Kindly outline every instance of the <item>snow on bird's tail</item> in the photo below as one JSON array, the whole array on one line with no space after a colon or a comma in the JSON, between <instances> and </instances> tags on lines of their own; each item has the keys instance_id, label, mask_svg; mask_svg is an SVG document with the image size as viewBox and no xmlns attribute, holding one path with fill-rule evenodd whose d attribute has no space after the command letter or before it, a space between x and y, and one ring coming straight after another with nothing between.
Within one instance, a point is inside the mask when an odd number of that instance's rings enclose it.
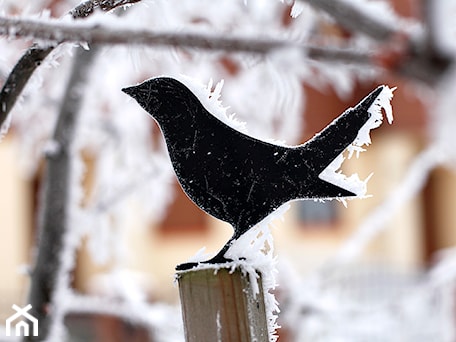
<instances>
[{"instance_id":1,"label":"snow on bird's tail","mask_svg":"<svg viewBox=\"0 0 456 342\"><path fill-rule=\"evenodd\" d=\"M393 120L391 101L395 87L393 88L383 85L381 91L367 110L370 116L366 123L360 129L356 138L346 149L349 160L355 153L357 158L360 152L365 152L364 145L368 146L371 142L370 133L371 130L380 126L383 120L382 108L384 110L388 123L391 124ZM367 190L367 181L371 178L372 173L364 180L360 179L357 173L347 176L343 174L340 168L346 157L342 153L337 157L320 173L319 178L328 182L355 193L359 197L365 197ZM345 199L340 199L345 204Z\"/></svg>"}]
</instances>

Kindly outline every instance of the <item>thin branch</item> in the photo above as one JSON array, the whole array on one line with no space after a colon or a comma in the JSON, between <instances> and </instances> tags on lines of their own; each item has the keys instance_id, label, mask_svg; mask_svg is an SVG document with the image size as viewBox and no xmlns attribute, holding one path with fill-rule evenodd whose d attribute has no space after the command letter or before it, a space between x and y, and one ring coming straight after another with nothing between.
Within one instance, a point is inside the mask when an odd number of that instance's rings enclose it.
<instances>
[{"instance_id":1,"label":"thin branch","mask_svg":"<svg viewBox=\"0 0 456 342\"><path fill-rule=\"evenodd\" d=\"M344 49L321 48L287 40L269 38L257 39L212 35L199 33L171 32L158 32L142 29L118 28L112 25L106 26L99 24L82 24L6 18L0 16L0 35L7 35L12 32L16 37L26 37L45 40L58 43L65 42L80 42L115 45L116 44L197 48L205 50L267 54L280 50L293 50L303 52L310 59L357 64L372 65L376 63L372 57L375 51L369 53ZM452 60L445 59L443 64L442 59L432 58L422 53L423 40L404 39L406 59L398 61L397 67L391 71L432 86L438 82ZM392 42L398 36L406 36L406 33L392 31L386 26L382 28L378 36L391 37ZM378 51L387 51L392 48L386 44L378 46Z\"/></svg>"},{"instance_id":2,"label":"thin branch","mask_svg":"<svg viewBox=\"0 0 456 342\"><path fill-rule=\"evenodd\" d=\"M438 13L438 6L442 6L442 4L438 2L430 0L421 0L421 9L425 30L425 35L423 39L422 49L422 53L427 56L427 59L434 60L436 65L441 65L442 68L446 68L450 62L450 57L447 55L448 51L443 51L444 47L441 46L439 25L443 25L439 22Z\"/></svg>"},{"instance_id":3,"label":"thin branch","mask_svg":"<svg viewBox=\"0 0 456 342\"><path fill-rule=\"evenodd\" d=\"M119 44L130 45L165 46L236 52L242 52L260 54L267 54L282 49L298 49L317 59L328 59L338 60L342 58L345 63L354 59L358 62L367 62L366 55L351 50L337 49L329 49L305 45L292 41L270 38L264 39L254 38L228 37L224 35L211 35L199 33L165 32L157 32L149 30L143 30L123 28L117 28L113 26L103 26L99 24L68 24L60 22L54 22L0 17L0 35L8 35L11 31L17 37L40 39L56 43L71 42L80 42L115 45Z\"/></svg>"},{"instance_id":4,"label":"thin branch","mask_svg":"<svg viewBox=\"0 0 456 342\"><path fill-rule=\"evenodd\" d=\"M381 16L376 16L368 15L366 11L364 11L362 6L356 5L353 1L337 0L300 0L307 3L313 7L328 14L333 18L343 27L352 32L359 32L379 41L385 41L390 39L394 35L400 33L399 30L386 23L386 20L380 20Z\"/></svg>"},{"instance_id":5,"label":"thin branch","mask_svg":"<svg viewBox=\"0 0 456 342\"><path fill-rule=\"evenodd\" d=\"M1 127L25 86L36 69L42 62L52 51L56 45L43 47L34 44L33 46L29 48L16 64L6 80L0 92L0 127ZM109 11L118 7L138 2L139 0L91 0L83 3L70 12L74 19L86 17L92 13L94 8L100 7L104 11ZM92 6L92 12L83 11L79 6L85 6L85 8Z\"/></svg>"},{"instance_id":6,"label":"thin branch","mask_svg":"<svg viewBox=\"0 0 456 342\"><path fill-rule=\"evenodd\" d=\"M326 13L336 20L338 24L350 31L364 34L369 37L385 45L377 48L387 50L390 48L386 44L400 37L408 37L408 39L403 39L404 49L404 59L398 62L397 68L392 71L412 79L420 81L432 86L436 84L446 72L454 60L441 51L433 50L434 54L430 55L427 52L429 45L428 37L413 37L417 39L410 38L407 32L403 32L401 28L398 24L403 19L392 14L391 18L385 19L381 14L379 15L373 11L366 11L367 3L360 5L356 5L354 1L340 0L300 0L309 4L313 7ZM436 37L429 37L432 39Z\"/></svg>"},{"instance_id":7,"label":"thin branch","mask_svg":"<svg viewBox=\"0 0 456 342\"><path fill-rule=\"evenodd\" d=\"M76 133L77 119L82 97L81 92L88 76L88 70L95 55L96 49L86 51L81 49L76 56L71 75L52 139L57 143L59 148L55 153L47 155L47 163L44 178L43 206L40 210L38 253L31 279L31 286L29 296L29 302L32 306L33 315L38 319L40 326L40 340L47 336L51 320L50 304L57 285L57 275L61 267L64 267L65 261L61 259L64 246L64 237L68 230L69 220L71 181L71 174L73 141ZM34 341L34 337L30 336L28 340Z\"/></svg>"},{"instance_id":8,"label":"thin branch","mask_svg":"<svg viewBox=\"0 0 456 342\"><path fill-rule=\"evenodd\" d=\"M6 119L14 104L35 70L50 53L55 48L52 46L44 48L32 45L19 60L6 80L0 93L0 127Z\"/></svg>"}]
</instances>

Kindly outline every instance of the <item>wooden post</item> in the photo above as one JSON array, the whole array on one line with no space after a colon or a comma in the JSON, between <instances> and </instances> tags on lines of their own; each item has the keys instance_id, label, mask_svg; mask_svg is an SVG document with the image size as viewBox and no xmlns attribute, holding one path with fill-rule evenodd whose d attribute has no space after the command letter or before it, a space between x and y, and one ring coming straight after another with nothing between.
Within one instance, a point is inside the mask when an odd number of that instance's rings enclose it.
<instances>
[{"instance_id":1,"label":"wooden post","mask_svg":"<svg viewBox=\"0 0 456 342\"><path fill-rule=\"evenodd\" d=\"M264 296L260 275L258 281L259 292L255 297L248 275L244 275L238 268L231 274L229 269L222 268L218 270L212 269L192 270L178 273L179 290L183 315L184 326L186 342L239 342L268 341L268 334L267 321L264 302Z\"/></svg>"}]
</instances>

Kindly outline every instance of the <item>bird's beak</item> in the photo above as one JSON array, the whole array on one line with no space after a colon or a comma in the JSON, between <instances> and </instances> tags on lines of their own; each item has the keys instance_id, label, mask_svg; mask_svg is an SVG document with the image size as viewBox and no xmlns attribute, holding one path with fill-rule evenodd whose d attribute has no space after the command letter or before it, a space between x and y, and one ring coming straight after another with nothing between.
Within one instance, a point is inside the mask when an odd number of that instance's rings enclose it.
<instances>
[{"instance_id":1,"label":"bird's beak","mask_svg":"<svg viewBox=\"0 0 456 342\"><path fill-rule=\"evenodd\" d=\"M122 89L123 92L130 96L137 101L137 103L153 117L155 118L156 113L157 113L160 106L160 103L157 97L158 91L152 87L149 83L144 82L144 83L134 86L127 87Z\"/></svg>"},{"instance_id":2,"label":"bird's beak","mask_svg":"<svg viewBox=\"0 0 456 342\"><path fill-rule=\"evenodd\" d=\"M122 89L122 92L126 93L127 95L131 96L131 97L136 99L136 91L135 91L137 87L135 86L130 86L132 87L127 87Z\"/></svg>"}]
</instances>

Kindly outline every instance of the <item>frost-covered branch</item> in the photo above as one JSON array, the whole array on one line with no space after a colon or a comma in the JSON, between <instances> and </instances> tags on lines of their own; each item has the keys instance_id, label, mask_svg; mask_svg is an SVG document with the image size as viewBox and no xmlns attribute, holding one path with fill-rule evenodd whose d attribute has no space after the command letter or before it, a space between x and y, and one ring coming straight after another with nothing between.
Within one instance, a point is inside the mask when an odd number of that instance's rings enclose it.
<instances>
[{"instance_id":1,"label":"frost-covered branch","mask_svg":"<svg viewBox=\"0 0 456 342\"><path fill-rule=\"evenodd\" d=\"M68 232L70 207L71 203L70 196L72 175L71 171L74 157L73 142L76 133L77 119L82 97L81 90L86 82L90 66L95 54L95 49L85 51L81 49L76 56L72 72L63 101L52 139L58 147L51 153L47 154L47 164L44 178L43 201L42 208L40 209L39 234L36 262L31 278L31 285L28 302L32 304L33 315L40 321L40 339L47 335L52 318L50 304L55 292L57 281L57 275L65 263L61 259L65 236Z\"/></svg>"},{"instance_id":2,"label":"frost-covered branch","mask_svg":"<svg viewBox=\"0 0 456 342\"><path fill-rule=\"evenodd\" d=\"M122 6L126 6L140 1L142 0L89 0L84 2L77 6L73 10L69 11L73 18L77 19L78 18L83 18L88 16L92 14L94 10L98 8L105 12L110 11L116 8Z\"/></svg>"},{"instance_id":3,"label":"frost-covered branch","mask_svg":"<svg viewBox=\"0 0 456 342\"><path fill-rule=\"evenodd\" d=\"M442 39L444 35L441 31L441 26L446 24L441 22L442 12L442 7L445 8L439 1L425 0L421 1L422 8L421 12L423 16L424 25L426 29L423 46L424 46L423 53L428 56L429 59L433 59L438 62L444 65L448 62L450 52L447 51L444 42L442 45Z\"/></svg>"},{"instance_id":4,"label":"frost-covered branch","mask_svg":"<svg viewBox=\"0 0 456 342\"><path fill-rule=\"evenodd\" d=\"M43 48L36 45L32 45L19 60L6 80L0 93L0 127L6 119L10 111L16 102L17 99L35 70L50 53L55 48L50 46Z\"/></svg>"},{"instance_id":5,"label":"frost-covered branch","mask_svg":"<svg viewBox=\"0 0 456 342\"><path fill-rule=\"evenodd\" d=\"M1 127L25 86L33 73L47 56L53 51L55 45L40 46L35 44L27 50L14 67L6 80L0 92L0 127ZM74 19L86 17L92 13L94 8L99 7L104 11L112 10L120 6L124 6L141 0L91 0L83 3L70 12ZM92 8L91 12L86 9ZM85 12L82 8L86 8Z\"/></svg>"},{"instance_id":6,"label":"frost-covered branch","mask_svg":"<svg viewBox=\"0 0 456 342\"><path fill-rule=\"evenodd\" d=\"M394 63L390 67L393 71L405 76L425 83L432 86L440 80L447 70L452 61L444 52L436 49L433 35L420 35L404 31L405 25L400 25L404 20L393 13L391 9L378 6L382 4L378 2L343 0L300 0L309 4L313 7L328 14L343 27L353 33L361 33L375 40L384 46L377 46L382 55L391 54L394 58ZM427 32L433 32L433 27L424 27ZM401 44L399 55L396 48L397 43ZM428 54L430 45L433 47L432 52ZM423 24L430 24L429 20Z\"/></svg>"},{"instance_id":7,"label":"frost-covered branch","mask_svg":"<svg viewBox=\"0 0 456 342\"><path fill-rule=\"evenodd\" d=\"M117 44L132 45L166 46L203 49L208 50L262 54L272 53L279 50L297 50L306 54L309 59L336 61L347 63L365 64L370 62L371 53L339 48L325 48L307 45L298 42L280 39L269 38L265 39L241 37L231 37L224 35L178 32L159 32L148 30L121 28L117 26L105 26L98 24L69 24L58 22L41 21L0 17L0 34L7 35L12 34L16 37L24 37L45 40L58 43L69 42L85 42L91 44L108 44L113 45Z\"/></svg>"},{"instance_id":8,"label":"frost-covered branch","mask_svg":"<svg viewBox=\"0 0 456 342\"><path fill-rule=\"evenodd\" d=\"M341 0L300 0L309 4L313 7L317 9L325 12L335 19L338 23L349 31L362 33L370 37L380 41L385 41L389 39L394 35L399 33L400 31L396 26L399 20L392 17L386 20L383 16L373 12L369 12L365 7L367 4L353 1Z\"/></svg>"}]
</instances>

